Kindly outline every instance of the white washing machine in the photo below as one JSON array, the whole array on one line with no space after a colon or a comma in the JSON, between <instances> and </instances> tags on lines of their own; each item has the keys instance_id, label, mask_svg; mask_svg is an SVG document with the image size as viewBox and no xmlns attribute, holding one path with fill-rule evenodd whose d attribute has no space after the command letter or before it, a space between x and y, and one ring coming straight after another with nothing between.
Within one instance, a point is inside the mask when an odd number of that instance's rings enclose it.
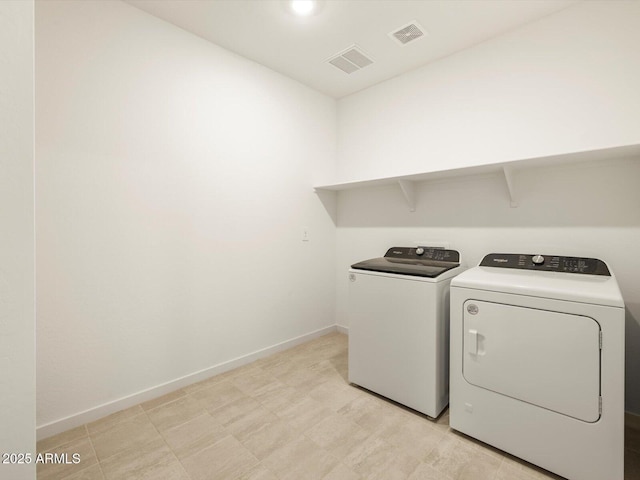
<instances>
[{"instance_id":1,"label":"white washing machine","mask_svg":"<svg viewBox=\"0 0 640 480\"><path fill-rule=\"evenodd\" d=\"M364 261L353 265L349 272L349 381L434 418L448 405L449 285L452 278L462 271L459 251L426 247L395 247L388 250L384 257Z\"/></svg>"},{"instance_id":2,"label":"white washing machine","mask_svg":"<svg viewBox=\"0 0 640 480\"><path fill-rule=\"evenodd\" d=\"M624 304L615 278L605 263L598 259L542 255L490 254L476 267L465 271L451 283L451 327L450 426L457 430L571 480L623 480L624 462Z\"/></svg>"}]
</instances>

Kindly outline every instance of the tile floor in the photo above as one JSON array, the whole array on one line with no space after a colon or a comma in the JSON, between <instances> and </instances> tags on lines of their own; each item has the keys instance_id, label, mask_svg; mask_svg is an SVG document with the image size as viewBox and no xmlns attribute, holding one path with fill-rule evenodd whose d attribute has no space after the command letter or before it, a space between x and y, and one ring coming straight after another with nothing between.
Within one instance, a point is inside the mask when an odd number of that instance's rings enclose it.
<instances>
[{"instance_id":1,"label":"tile floor","mask_svg":"<svg viewBox=\"0 0 640 480\"><path fill-rule=\"evenodd\" d=\"M357 479L376 480L527 480L560 478L449 429L447 412L434 421L348 384L347 379L347 336L333 333L286 351L44 440L38 443L38 452L79 453L82 461L77 465L39 465L38 480L234 480L346 480ZM627 429L626 480L640 480L640 425Z\"/></svg>"}]
</instances>

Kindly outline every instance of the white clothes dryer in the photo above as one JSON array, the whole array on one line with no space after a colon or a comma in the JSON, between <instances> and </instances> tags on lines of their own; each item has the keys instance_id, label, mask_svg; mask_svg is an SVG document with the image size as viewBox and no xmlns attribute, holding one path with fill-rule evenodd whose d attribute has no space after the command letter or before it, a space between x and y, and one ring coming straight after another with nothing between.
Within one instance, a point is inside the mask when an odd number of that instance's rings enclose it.
<instances>
[{"instance_id":1,"label":"white clothes dryer","mask_svg":"<svg viewBox=\"0 0 640 480\"><path fill-rule=\"evenodd\" d=\"M438 416L448 404L449 320L449 285L452 278L463 270L459 251L427 247L393 247L383 256L354 264L349 271L349 346L348 351L349 381L434 418Z\"/></svg>"},{"instance_id":2,"label":"white clothes dryer","mask_svg":"<svg viewBox=\"0 0 640 480\"><path fill-rule=\"evenodd\" d=\"M454 278L451 285L450 426L455 429L571 480L624 480L624 362L625 308L616 280L605 263L597 259L559 256L512 254L489 254L479 265Z\"/></svg>"}]
</instances>

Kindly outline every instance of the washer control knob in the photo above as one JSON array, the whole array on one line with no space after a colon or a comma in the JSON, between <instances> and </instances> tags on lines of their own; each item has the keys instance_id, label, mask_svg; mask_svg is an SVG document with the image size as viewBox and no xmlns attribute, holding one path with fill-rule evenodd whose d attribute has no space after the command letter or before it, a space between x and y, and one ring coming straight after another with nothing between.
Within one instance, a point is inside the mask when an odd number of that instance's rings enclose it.
<instances>
[{"instance_id":1,"label":"washer control knob","mask_svg":"<svg viewBox=\"0 0 640 480\"><path fill-rule=\"evenodd\" d=\"M417 247L415 253L419 256L423 255L425 251L424 248L420 247Z\"/></svg>"},{"instance_id":2,"label":"washer control knob","mask_svg":"<svg viewBox=\"0 0 640 480\"><path fill-rule=\"evenodd\" d=\"M545 260L543 256L538 254L539 255L534 255L532 258L532 262L536 265L541 265L543 264Z\"/></svg>"}]
</instances>

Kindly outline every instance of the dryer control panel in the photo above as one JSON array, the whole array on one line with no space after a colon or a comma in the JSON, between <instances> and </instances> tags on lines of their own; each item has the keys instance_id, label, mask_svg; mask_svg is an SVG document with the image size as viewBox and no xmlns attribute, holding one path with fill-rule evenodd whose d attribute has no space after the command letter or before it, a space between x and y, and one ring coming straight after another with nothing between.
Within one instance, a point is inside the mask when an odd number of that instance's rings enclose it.
<instances>
[{"instance_id":1,"label":"dryer control panel","mask_svg":"<svg viewBox=\"0 0 640 480\"><path fill-rule=\"evenodd\" d=\"M533 270L607 276L611 276L610 272L605 263L599 259L591 258L536 254L506 254L492 253L484 257L479 266L528 270Z\"/></svg>"}]
</instances>

